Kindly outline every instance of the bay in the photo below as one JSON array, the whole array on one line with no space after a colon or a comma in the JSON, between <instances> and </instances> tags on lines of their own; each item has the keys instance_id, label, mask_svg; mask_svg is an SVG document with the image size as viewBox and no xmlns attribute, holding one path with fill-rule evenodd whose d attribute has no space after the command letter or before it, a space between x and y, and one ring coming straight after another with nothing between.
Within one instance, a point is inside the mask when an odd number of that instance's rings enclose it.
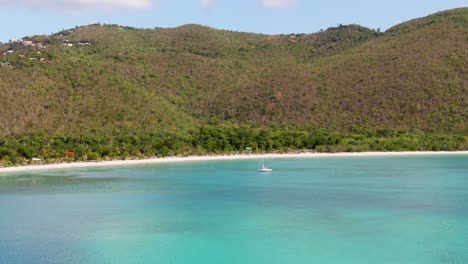
<instances>
[{"instance_id":1,"label":"bay","mask_svg":"<svg viewBox=\"0 0 468 264\"><path fill-rule=\"evenodd\" d=\"M76 169L0 174L0 263L241 263L425 263L468 263L468 155L454 155L448 156L355 157L299 159L267 159L264 164L274 169L271 173L257 173L258 161L251 160L209 161L108 168Z\"/></svg>"}]
</instances>

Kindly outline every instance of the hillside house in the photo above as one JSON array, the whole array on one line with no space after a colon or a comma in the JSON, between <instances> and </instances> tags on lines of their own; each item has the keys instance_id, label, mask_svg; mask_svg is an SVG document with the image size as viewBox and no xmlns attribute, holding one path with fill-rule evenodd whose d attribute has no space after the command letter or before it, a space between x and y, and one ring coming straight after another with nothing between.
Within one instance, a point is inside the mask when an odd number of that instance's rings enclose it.
<instances>
[{"instance_id":1,"label":"hillside house","mask_svg":"<svg viewBox=\"0 0 468 264\"><path fill-rule=\"evenodd\" d=\"M25 47L34 46L34 45L33 41L22 41L21 44L22 47Z\"/></svg>"},{"instance_id":2,"label":"hillside house","mask_svg":"<svg viewBox=\"0 0 468 264\"><path fill-rule=\"evenodd\" d=\"M12 64L9 62L2 62L1 64L0 62L0 67L12 67Z\"/></svg>"},{"instance_id":3,"label":"hillside house","mask_svg":"<svg viewBox=\"0 0 468 264\"><path fill-rule=\"evenodd\" d=\"M9 40L9 43L19 43L23 42L23 39L13 39Z\"/></svg>"}]
</instances>

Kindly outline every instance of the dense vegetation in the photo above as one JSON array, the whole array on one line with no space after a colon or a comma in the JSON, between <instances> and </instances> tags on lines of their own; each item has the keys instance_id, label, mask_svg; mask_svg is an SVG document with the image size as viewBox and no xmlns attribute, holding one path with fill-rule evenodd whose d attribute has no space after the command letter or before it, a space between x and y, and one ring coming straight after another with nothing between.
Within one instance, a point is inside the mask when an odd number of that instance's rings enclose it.
<instances>
[{"instance_id":1,"label":"dense vegetation","mask_svg":"<svg viewBox=\"0 0 468 264\"><path fill-rule=\"evenodd\" d=\"M245 153L248 147L252 149L250 153L261 153L273 151L290 152L295 151L336 152L389 151L419 151L426 150L439 151L443 150L448 151L468 149L468 136L461 136L429 134L417 130L405 132L387 129L371 130L355 127L349 132L326 131L314 128L306 128L280 127L276 126L266 127L237 126L230 124L222 125L204 125L185 134L160 132L156 131L139 135L129 131L103 135L96 134L92 129L76 135L68 136L60 133L52 136L43 131L39 131L20 137L7 138L0 141L0 154L2 165L7 166L18 164L35 163L30 160L34 157L45 157L47 162L68 161L107 160L116 158L123 159L134 157L142 158L159 156L188 155L203 155L217 153ZM65 156L69 152L73 152L73 156Z\"/></svg>"},{"instance_id":2,"label":"dense vegetation","mask_svg":"<svg viewBox=\"0 0 468 264\"><path fill-rule=\"evenodd\" d=\"M76 151L75 159L89 159L141 157L242 151L248 145L256 151L311 149L318 151L409 150L454 150L467 149L468 124L466 63L467 59L468 8L461 8L438 13L398 25L383 33L356 25L340 26L313 34L263 35L217 30L196 25L188 25L172 29L138 29L113 25L91 25L63 31L50 36L36 36L23 38L47 46L43 48L11 43L0 45L1 58L0 79L0 159L3 165L21 163L31 158L62 159L65 151Z\"/></svg>"}]
</instances>

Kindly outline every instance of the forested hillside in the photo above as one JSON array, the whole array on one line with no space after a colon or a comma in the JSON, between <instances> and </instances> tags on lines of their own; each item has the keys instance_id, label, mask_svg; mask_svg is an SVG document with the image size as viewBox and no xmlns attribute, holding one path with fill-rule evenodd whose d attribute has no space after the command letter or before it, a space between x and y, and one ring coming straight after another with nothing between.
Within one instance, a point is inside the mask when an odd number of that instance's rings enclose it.
<instances>
[{"instance_id":1,"label":"forested hillside","mask_svg":"<svg viewBox=\"0 0 468 264\"><path fill-rule=\"evenodd\" d=\"M22 159L35 156L59 158L64 150L82 148L81 159L112 157L180 154L182 147L193 152L236 151L250 144L261 150L309 148L333 151L329 146L342 145L336 150L351 151L374 149L386 150L407 149L466 149L468 128L467 87L468 8L459 8L403 23L382 33L357 25L342 25L312 34L264 35L218 30L197 25L187 25L170 29L138 29L114 25L90 25L62 31L54 35L26 37L19 41L1 45L0 90L0 160L9 165L11 157ZM405 147L395 141L391 147L367 142L369 138L393 137L409 133L422 141L413 146ZM294 141L296 132L309 135L300 143L273 143L274 135L291 132ZM207 147L210 138L227 137L220 146ZM350 148L349 140L331 140L336 137L353 139L358 148ZM265 143L255 137L268 130ZM207 126L217 134L204 138ZM242 143L225 143L236 138L246 141ZM106 151L92 147L96 145L108 147ZM326 142L318 142L320 136L328 137Z\"/></svg>"}]
</instances>

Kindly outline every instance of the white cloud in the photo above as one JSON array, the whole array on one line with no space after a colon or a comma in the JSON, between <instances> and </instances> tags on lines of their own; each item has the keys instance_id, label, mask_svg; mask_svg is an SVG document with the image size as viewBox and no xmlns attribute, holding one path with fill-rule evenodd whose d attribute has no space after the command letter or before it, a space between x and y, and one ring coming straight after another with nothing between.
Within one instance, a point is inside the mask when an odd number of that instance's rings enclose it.
<instances>
[{"instance_id":1,"label":"white cloud","mask_svg":"<svg viewBox=\"0 0 468 264\"><path fill-rule=\"evenodd\" d=\"M218 2L218 0L201 0L201 2L200 2L203 8L209 8L217 4Z\"/></svg>"},{"instance_id":2,"label":"white cloud","mask_svg":"<svg viewBox=\"0 0 468 264\"><path fill-rule=\"evenodd\" d=\"M260 1L265 7L274 8L289 8L295 5L298 2L295 0L260 0Z\"/></svg>"},{"instance_id":3,"label":"white cloud","mask_svg":"<svg viewBox=\"0 0 468 264\"><path fill-rule=\"evenodd\" d=\"M107 8L105 9L114 8L144 9L152 7L152 0L43 0L39 1L35 0L0 0L0 4L10 6L33 8L52 8L69 10L78 9L85 9L89 8L94 9Z\"/></svg>"}]
</instances>

